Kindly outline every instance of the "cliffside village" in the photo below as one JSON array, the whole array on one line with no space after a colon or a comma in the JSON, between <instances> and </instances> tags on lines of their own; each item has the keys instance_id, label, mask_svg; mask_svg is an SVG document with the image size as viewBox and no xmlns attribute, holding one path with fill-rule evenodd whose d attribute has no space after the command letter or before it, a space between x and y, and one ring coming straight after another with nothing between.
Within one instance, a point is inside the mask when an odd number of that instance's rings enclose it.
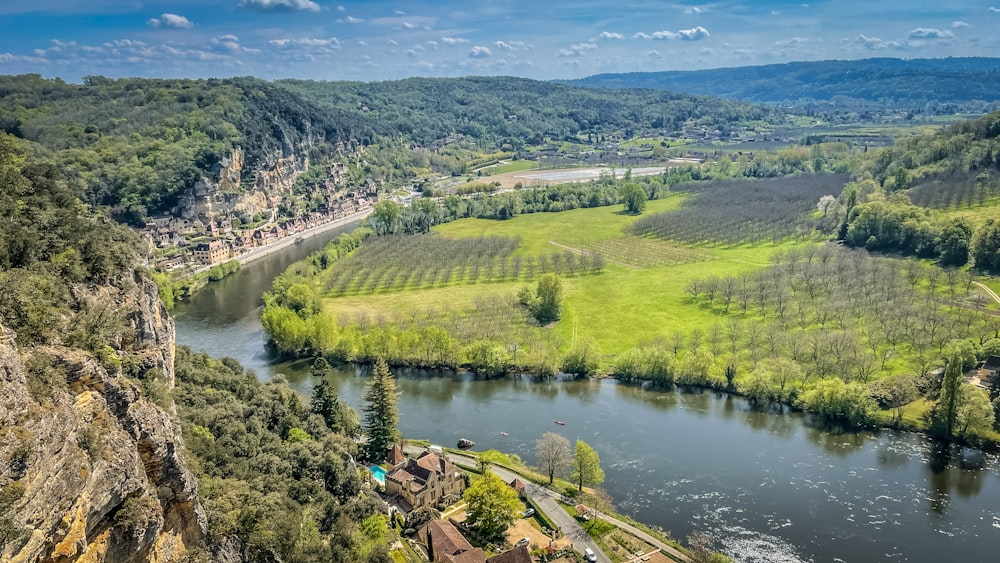
<instances>
[{"instance_id":1,"label":"cliffside village","mask_svg":"<svg viewBox=\"0 0 1000 563\"><path fill-rule=\"evenodd\" d=\"M296 237L302 232L352 215L370 208L384 196L373 189L369 191L348 192L342 200L320 203L315 210L293 218L278 219L273 217L259 226L243 229L233 228L230 220L225 218L202 221L171 217L154 218L139 231L156 249L178 249L155 261L153 265L160 270L169 271L181 268L209 266L237 258L257 248L264 247L289 237Z\"/></svg>"}]
</instances>

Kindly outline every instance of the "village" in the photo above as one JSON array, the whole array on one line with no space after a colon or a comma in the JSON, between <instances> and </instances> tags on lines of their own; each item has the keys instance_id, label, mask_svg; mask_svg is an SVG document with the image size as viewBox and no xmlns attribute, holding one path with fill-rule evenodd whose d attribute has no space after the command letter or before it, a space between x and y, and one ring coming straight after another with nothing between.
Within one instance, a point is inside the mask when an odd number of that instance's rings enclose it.
<instances>
[{"instance_id":1,"label":"village","mask_svg":"<svg viewBox=\"0 0 1000 563\"><path fill-rule=\"evenodd\" d=\"M298 237L306 231L358 215L368 210L384 196L375 190L348 192L338 201L320 203L315 210L303 213L294 217L279 217L276 209L271 211L271 217L262 220L247 228L236 228L228 217L210 219L205 221L171 217L157 217L148 222L139 232L155 250L158 258L151 264L162 272L188 269L195 270L239 258L255 250L269 246L286 239Z\"/></svg>"},{"instance_id":2,"label":"village","mask_svg":"<svg viewBox=\"0 0 1000 563\"><path fill-rule=\"evenodd\" d=\"M437 563L515 563L621 561L632 563L665 563L690 560L687 556L661 540L609 514L603 513L537 484L508 467L485 463L474 453L460 453L432 445L424 447L396 444L389 449L383 462L368 468L369 486L382 495L385 510L391 521L398 523L403 535L395 547L422 561ZM481 542L475 528L467 525L468 509L462 495L476 475L492 472L517 493L522 510L503 535L503 543L491 542L478 548L472 544Z\"/></svg>"}]
</instances>

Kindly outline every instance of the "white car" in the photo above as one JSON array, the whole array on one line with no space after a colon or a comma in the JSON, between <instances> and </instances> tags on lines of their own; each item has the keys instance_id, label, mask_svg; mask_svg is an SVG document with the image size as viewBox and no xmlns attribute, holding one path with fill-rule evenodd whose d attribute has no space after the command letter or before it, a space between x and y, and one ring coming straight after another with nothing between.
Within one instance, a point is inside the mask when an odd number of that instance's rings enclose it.
<instances>
[{"instance_id":1,"label":"white car","mask_svg":"<svg viewBox=\"0 0 1000 563\"><path fill-rule=\"evenodd\" d=\"M514 544L516 548L517 547L523 546L527 546L531 543L530 542L529 538L525 537L524 537L520 539Z\"/></svg>"},{"instance_id":2,"label":"white car","mask_svg":"<svg viewBox=\"0 0 1000 563\"><path fill-rule=\"evenodd\" d=\"M593 550L589 548L585 548L584 553L584 560L591 562L597 562L597 557Z\"/></svg>"}]
</instances>

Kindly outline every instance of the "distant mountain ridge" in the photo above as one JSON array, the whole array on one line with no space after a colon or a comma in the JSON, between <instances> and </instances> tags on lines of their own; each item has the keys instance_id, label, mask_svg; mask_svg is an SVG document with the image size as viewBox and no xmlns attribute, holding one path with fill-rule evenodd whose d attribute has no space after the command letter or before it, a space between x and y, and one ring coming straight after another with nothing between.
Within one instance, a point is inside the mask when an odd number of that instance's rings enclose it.
<instances>
[{"instance_id":1,"label":"distant mountain ridge","mask_svg":"<svg viewBox=\"0 0 1000 563\"><path fill-rule=\"evenodd\" d=\"M874 58L857 60L833 60L685 71L639 72L595 75L573 80L561 80L556 82L592 88L640 88L672 91L761 103L868 102L899 108L922 108L932 103L966 105L981 102L992 103L1000 100L1000 58L971 57L965 58L919 59Z\"/></svg>"}]
</instances>

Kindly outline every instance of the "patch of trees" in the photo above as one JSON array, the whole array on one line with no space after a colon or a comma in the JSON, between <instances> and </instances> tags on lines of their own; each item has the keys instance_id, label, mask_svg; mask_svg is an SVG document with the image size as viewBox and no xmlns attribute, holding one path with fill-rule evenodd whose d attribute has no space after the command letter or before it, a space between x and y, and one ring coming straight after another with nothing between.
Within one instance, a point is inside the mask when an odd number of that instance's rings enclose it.
<instances>
[{"instance_id":1,"label":"patch of trees","mask_svg":"<svg viewBox=\"0 0 1000 563\"><path fill-rule=\"evenodd\" d=\"M0 223L0 323L16 332L18 343L22 345L61 339L70 330L68 313L85 306L72 298L71 286L84 283L106 283L129 273L137 258L135 236L128 230L106 221L88 217L84 208L53 165L38 162L27 154L20 142L5 133L0 133L0 217L4 218Z\"/></svg>"},{"instance_id":2,"label":"patch of trees","mask_svg":"<svg viewBox=\"0 0 1000 563\"><path fill-rule=\"evenodd\" d=\"M1000 192L1000 182L997 178L1000 166L1000 110L976 120L964 121L930 134L918 135L900 139L891 147L865 153L855 166L858 177L870 176L886 194L904 191L913 203L926 207L978 206Z\"/></svg>"},{"instance_id":3,"label":"patch of trees","mask_svg":"<svg viewBox=\"0 0 1000 563\"><path fill-rule=\"evenodd\" d=\"M365 116L380 135L401 136L425 146L456 133L480 140L491 140L492 149L521 150L525 144L541 144L546 137L559 139L581 133L633 132L653 128L677 133L686 125L697 125L712 129L730 130L752 121L776 121L781 119L781 111L732 101L644 90L593 90L513 77L468 77L464 78L417 78L373 83L282 80L275 83L321 105Z\"/></svg>"},{"instance_id":4,"label":"patch of trees","mask_svg":"<svg viewBox=\"0 0 1000 563\"><path fill-rule=\"evenodd\" d=\"M537 256L524 256L515 253L520 241L516 238L491 236L452 238L430 234L377 237L369 240L356 252L333 267L323 283L326 292L336 295L362 294L473 283L512 281L523 279L531 280L548 272L563 275L578 275L597 272L603 268L604 262L595 256L567 251L555 251Z\"/></svg>"},{"instance_id":5,"label":"patch of trees","mask_svg":"<svg viewBox=\"0 0 1000 563\"><path fill-rule=\"evenodd\" d=\"M388 558L385 520L378 520L380 501L376 496L361 492L361 480L352 458L358 448L350 436L330 430L321 408L304 404L282 380L262 384L233 359L216 360L179 346L175 360L176 384L174 397L185 444L197 463L193 464L201 479L199 492L209 523L208 550L237 537L254 558L288 561L345 560L392 561Z\"/></svg>"},{"instance_id":6,"label":"patch of trees","mask_svg":"<svg viewBox=\"0 0 1000 563\"><path fill-rule=\"evenodd\" d=\"M686 288L693 301L725 317L707 329L668 335L620 355L614 363L613 374L622 379L699 385L737 391L762 404L778 401L860 425L878 416L879 407L899 423L903 406L939 387L931 369L954 349L961 349L965 370L992 353L992 345L985 345L1000 332L1000 319L986 311L987 298L973 287L970 273L924 266L917 262L875 258L863 251L824 246L776 255L775 264L764 270L735 277L695 279Z\"/></svg>"},{"instance_id":7,"label":"patch of trees","mask_svg":"<svg viewBox=\"0 0 1000 563\"><path fill-rule=\"evenodd\" d=\"M882 198L880 191L871 191L866 202L854 204L848 207L840 231L840 237L846 245L864 248L871 251L899 253L924 258L938 259L942 265L956 267L965 265L971 258L975 267L983 271L1000 272L1000 234L997 223L991 219L976 230L966 219L955 218L944 221L936 221L926 209L912 204L902 194L893 194L887 199ZM840 200L857 200L861 182L848 184Z\"/></svg>"},{"instance_id":8,"label":"patch of trees","mask_svg":"<svg viewBox=\"0 0 1000 563\"><path fill-rule=\"evenodd\" d=\"M691 71L674 71L603 74L562 82L592 88L650 88L758 102L783 103L823 102L820 108L847 104L851 106L926 109L932 113L937 109L954 112L957 105L978 107L998 99L996 93L1000 90L999 65L996 58L911 59L875 58L851 61L817 61Z\"/></svg>"},{"instance_id":9,"label":"patch of trees","mask_svg":"<svg viewBox=\"0 0 1000 563\"><path fill-rule=\"evenodd\" d=\"M209 269L207 276L210 282L219 281L227 276L237 272L240 268L240 263L236 260L230 260L224 263L215 265Z\"/></svg>"},{"instance_id":10,"label":"patch of trees","mask_svg":"<svg viewBox=\"0 0 1000 563\"><path fill-rule=\"evenodd\" d=\"M5 129L35 145L42 159L54 164L86 203L108 207L113 217L128 224L141 225L148 214L169 212L181 196L203 177L217 178L220 163L236 146L244 150L243 180L252 183L254 173L293 151L306 155L312 145L351 147L372 142L371 130L359 116L315 105L276 85L252 78L193 80L88 77L81 86L42 78L38 75L0 76L0 112L7 116Z\"/></svg>"},{"instance_id":11,"label":"patch of trees","mask_svg":"<svg viewBox=\"0 0 1000 563\"><path fill-rule=\"evenodd\" d=\"M847 179L846 175L822 174L788 176L779 178L751 180L723 180L685 183L673 186L672 190L692 195L678 210L650 215L634 222L629 229L635 235L650 235L691 244L709 243L735 245L748 243L775 242L794 235L806 235L814 229L804 216L816 206L816 202L825 195L841 192Z\"/></svg>"}]
</instances>

